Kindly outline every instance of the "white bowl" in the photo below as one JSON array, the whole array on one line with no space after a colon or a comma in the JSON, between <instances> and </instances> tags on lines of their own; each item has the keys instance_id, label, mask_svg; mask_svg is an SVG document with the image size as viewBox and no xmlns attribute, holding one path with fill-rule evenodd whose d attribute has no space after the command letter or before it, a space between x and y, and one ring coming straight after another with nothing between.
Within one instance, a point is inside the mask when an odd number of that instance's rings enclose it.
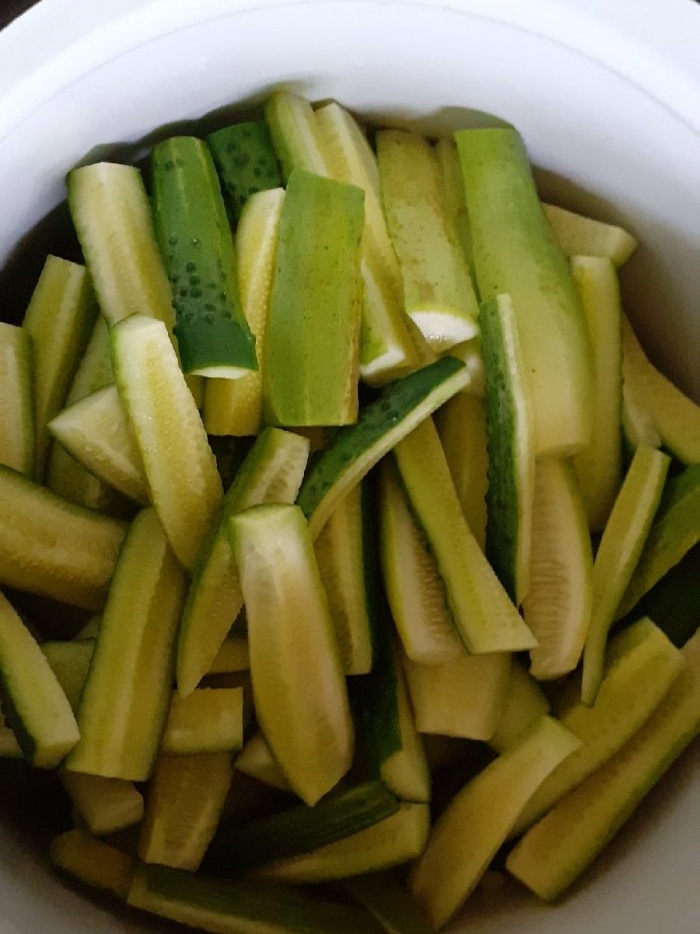
<instances>
[{"instance_id":1,"label":"white bowl","mask_svg":"<svg viewBox=\"0 0 700 934\"><path fill-rule=\"evenodd\" d=\"M473 119L474 111L495 114L516 124L523 133L546 193L570 206L623 222L644 244L623 272L625 303L654 359L688 391L700 398L700 80L700 7L689 0L527 0L465 0L454 2L239 0L46 0L0 34L0 266L24 234L64 197L63 176L67 169L103 145L137 154L153 128L197 118L235 102L259 102L270 88L283 82L314 99L332 97L362 113L442 129ZM698 745L680 760L586 878L560 906L544 906L517 889L475 900L460 923L473 934L696 934L700 928L698 887L700 800L695 772ZM80 929L95 932L154 930L155 926L67 888L51 874L23 820L0 803L0 934L56 934Z\"/></svg>"}]
</instances>

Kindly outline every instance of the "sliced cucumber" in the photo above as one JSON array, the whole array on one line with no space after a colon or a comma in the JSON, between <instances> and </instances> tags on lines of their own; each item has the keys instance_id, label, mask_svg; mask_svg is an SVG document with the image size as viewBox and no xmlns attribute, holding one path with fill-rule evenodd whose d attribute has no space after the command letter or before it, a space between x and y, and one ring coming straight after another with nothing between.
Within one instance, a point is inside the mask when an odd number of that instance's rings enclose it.
<instances>
[{"instance_id":1,"label":"sliced cucumber","mask_svg":"<svg viewBox=\"0 0 700 934\"><path fill-rule=\"evenodd\" d=\"M578 479L569 460L541 459L536 462L530 577L530 590L523 604L524 619L539 643L530 650L530 672L540 680L560 678L578 665L590 624L593 598L593 560L588 524Z\"/></svg>"},{"instance_id":2,"label":"sliced cucumber","mask_svg":"<svg viewBox=\"0 0 700 934\"><path fill-rule=\"evenodd\" d=\"M585 502L589 525L592 531L601 531L608 517L621 483L622 475L621 417L622 411L622 313L619 284L616 270L611 260L587 256L576 256L571 259L571 268L580 296L591 340L594 369L594 418L590 444L575 455L573 460Z\"/></svg>"},{"instance_id":3,"label":"sliced cucumber","mask_svg":"<svg viewBox=\"0 0 700 934\"><path fill-rule=\"evenodd\" d=\"M69 453L94 474L132 500L142 505L148 505L149 493L138 449L115 385L110 385L87 396L59 412L48 424L49 431Z\"/></svg>"},{"instance_id":4,"label":"sliced cucumber","mask_svg":"<svg viewBox=\"0 0 700 934\"><path fill-rule=\"evenodd\" d=\"M140 823L144 815L144 803L142 795L132 782L121 779L111 778L64 770L60 772L60 780L80 818L92 835L96 837L108 835Z\"/></svg>"},{"instance_id":5,"label":"sliced cucumber","mask_svg":"<svg viewBox=\"0 0 700 934\"><path fill-rule=\"evenodd\" d=\"M0 581L5 585L50 597L64 603L94 611L103 607L108 586L126 530L124 523L62 499L12 469L0 466L0 515L4 516L0 528Z\"/></svg>"},{"instance_id":6,"label":"sliced cucumber","mask_svg":"<svg viewBox=\"0 0 700 934\"><path fill-rule=\"evenodd\" d=\"M403 864L415 859L424 849L429 833L429 810L426 804L402 803L397 812L358 832L306 853L270 862L255 871L256 877L294 883L318 883L342 879Z\"/></svg>"},{"instance_id":7,"label":"sliced cucumber","mask_svg":"<svg viewBox=\"0 0 700 934\"><path fill-rule=\"evenodd\" d=\"M322 582L326 592L345 673L350 675L365 674L372 669L372 642L367 604L369 597L365 588L366 564L370 557L366 554L367 524L370 520L361 484L357 484L340 502L314 542L314 549Z\"/></svg>"},{"instance_id":8,"label":"sliced cucumber","mask_svg":"<svg viewBox=\"0 0 700 934\"><path fill-rule=\"evenodd\" d=\"M203 546L194 570L180 627L177 660L177 683L179 695L186 696L194 689L213 663L226 635L244 605L239 577L231 551L229 536L228 518L235 513L264 502L292 503L297 495L307 462L309 446L308 440L290 432L270 427L264 430L249 453L225 496L220 521Z\"/></svg>"},{"instance_id":9,"label":"sliced cucumber","mask_svg":"<svg viewBox=\"0 0 700 934\"><path fill-rule=\"evenodd\" d=\"M418 327L432 349L440 352L474 337L478 330L478 305L464 255L457 242L453 239L444 214L440 172L435 152L425 136L410 130L379 130L376 136L377 158L384 211L390 236L398 256L402 277L406 312Z\"/></svg>"},{"instance_id":10,"label":"sliced cucumber","mask_svg":"<svg viewBox=\"0 0 700 934\"><path fill-rule=\"evenodd\" d=\"M356 421L358 405L357 384L359 368L360 304L359 281L360 241L364 223L364 196L360 189L297 169L288 180L280 218L275 270L266 325L263 359L263 410L267 423L292 426L349 424Z\"/></svg>"},{"instance_id":11,"label":"sliced cucumber","mask_svg":"<svg viewBox=\"0 0 700 934\"><path fill-rule=\"evenodd\" d=\"M354 900L364 907L381 925L388 934L430 934L433 930L418 904L407 890L390 871L386 871L358 876L345 881L344 886Z\"/></svg>"},{"instance_id":12,"label":"sliced cucumber","mask_svg":"<svg viewBox=\"0 0 700 934\"><path fill-rule=\"evenodd\" d=\"M530 584L530 559L535 473L535 424L527 373L512 301L509 296L501 294L483 303L480 312L481 340L485 372L485 400L488 455L487 518L485 553L516 606L520 606L527 595Z\"/></svg>"},{"instance_id":13,"label":"sliced cucumber","mask_svg":"<svg viewBox=\"0 0 700 934\"><path fill-rule=\"evenodd\" d=\"M236 380L208 379L205 386L203 417L208 434L243 436L258 434L261 426L262 412L262 372L264 339L273 274L280 218L284 194L282 189L276 188L253 195L248 200L236 229L234 242L242 307L249 326L255 338L258 369L247 373Z\"/></svg>"},{"instance_id":14,"label":"sliced cucumber","mask_svg":"<svg viewBox=\"0 0 700 934\"><path fill-rule=\"evenodd\" d=\"M235 766L236 770L274 788L284 791L290 791L289 785L282 771L274 759L262 732L257 732L247 740L243 748L235 760Z\"/></svg>"},{"instance_id":15,"label":"sliced cucumber","mask_svg":"<svg viewBox=\"0 0 700 934\"><path fill-rule=\"evenodd\" d=\"M175 332L180 359L185 373L213 377L236 378L257 367L254 341L241 308L231 230L211 154L204 141L190 136L175 136L156 143L151 152L152 196L155 233L169 278L176 315Z\"/></svg>"},{"instance_id":16,"label":"sliced cucumber","mask_svg":"<svg viewBox=\"0 0 700 934\"><path fill-rule=\"evenodd\" d=\"M82 248L102 313L110 324L134 314L147 315L163 321L171 332L174 321L170 287L155 236L151 208L140 171L133 166L102 162L77 168L70 172L67 179L68 201L74 226Z\"/></svg>"},{"instance_id":17,"label":"sliced cucumber","mask_svg":"<svg viewBox=\"0 0 700 934\"><path fill-rule=\"evenodd\" d=\"M231 633L225 637L214 659L208 669L206 674L225 674L249 670L250 665L247 636L240 633Z\"/></svg>"},{"instance_id":18,"label":"sliced cucumber","mask_svg":"<svg viewBox=\"0 0 700 934\"><path fill-rule=\"evenodd\" d=\"M0 693L4 713L16 737L25 758L35 767L49 769L58 765L81 738L77 723L69 702L40 647L6 597L0 592Z\"/></svg>"},{"instance_id":19,"label":"sliced cucumber","mask_svg":"<svg viewBox=\"0 0 700 934\"><path fill-rule=\"evenodd\" d=\"M212 153L221 182L224 197L233 226L240 220L247 201L255 194L261 191L278 188L281 184L280 172L269 128L263 119L235 123L209 134L206 141Z\"/></svg>"},{"instance_id":20,"label":"sliced cucumber","mask_svg":"<svg viewBox=\"0 0 700 934\"><path fill-rule=\"evenodd\" d=\"M81 830L75 829L64 832L51 841L49 853L52 863L75 878L92 887L108 892L124 900L129 890L136 863L129 855Z\"/></svg>"},{"instance_id":21,"label":"sliced cucumber","mask_svg":"<svg viewBox=\"0 0 700 934\"><path fill-rule=\"evenodd\" d=\"M515 742L542 716L550 712L551 704L534 678L530 675L517 658L512 658L510 675L497 727L488 740L489 746L501 754Z\"/></svg>"},{"instance_id":22,"label":"sliced cucumber","mask_svg":"<svg viewBox=\"0 0 700 934\"><path fill-rule=\"evenodd\" d=\"M78 709L85 681L91 662L94 651L94 637L71 641L45 641L41 646L43 652L62 688L74 712Z\"/></svg>"},{"instance_id":23,"label":"sliced cucumber","mask_svg":"<svg viewBox=\"0 0 700 934\"><path fill-rule=\"evenodd\" d=\"M508 652L496 652L488 655L472 656L464 654L445 663L429 665L419 664L406 658L404 664L417 729L421 732L482 740L488 740L494 734L500 719L509 683L511 658Z\"/></svg>"},{"instance_id":24,"label":"sliced cucumber","mask_svg":"<svg viewBox=\"0 0 700 934\"><path fill-rule=\"evenodd\" d=\"M514 651L531 648L535 641L478 545L463 516L440 442L432 419L427 418L394 448L394 454L405 489L413 510L435 557L440 574L445 584L448 603L457 629L468 651L474 654Z\"/></svg>"},{"instance_id":25,"label":"sliced cucumber","mask_svg":"<svg viewBox=\"0 0 700 934\"><path fill-rule=\"evenodd\" d=\"M232 769L230 753L196 755L160 756L148 785L145 816L140 835L138 847L139 856L144 862L184 869L194 872L198 869L217 827L232 780Z\"/></svg>"},{"instance_id":26,"label":"sliced cucumber","mask_svg":"<svg viewBox=\"0 0 700 934\"><path fill-rule=\"evenodd\" d=\"M355 907L316 897L287 886L250 881L229 881L160 866L145 866L137 869L127 896L128 903L164 918L217 934L329 934L379 934L380 930L369 916Z\"/></svg>"},{"instance_id":27,"label":"sliced cucumber","mask_svg":"<svg viewBox=\"0 0 700 934\"><path fill-rule=\"evenodd\" d=\"M700 464L685 468L683 472L669 480L664 490L660 505L638 561L616 614L617 619L626 615L648 591L700 541Z\"/></svg>"},{"instance_id":28,"label":"sliced cucumber","mask_svg":"<svg viewBox=\"0 0 700 934\"><path fill-rule=\"evenodd\" d=\"M571 257L578 256L599 257L609 259L617 266L624 264L636 249L638 244L634 236L621 227L588 217L552 204L544 203L543 208L554 235L564 253Z\"/></svg>"},{"instance_id":29,"label":"sliced cucumber","mask_svg":"<svg viewBox=\"0 0 700 934\"><path fill-rule=\"evenodd\" d=\"M431 780L423 738L417 728L406 678L397 653L394 648L393 663L395 670L396 711L400 748L386 757L380 766L379 773L382 780L401 800L419 803L429 802L431 798Z\"/></svg>"},{"instance_id":30,"label":"sliced cucumber","mask_svg":"<svg viewBox=\"0 0 700 934\"><path fill-rule=\"evenodd\" d=\"M0 463L32 477L33 472L35 449L35 434L33 402L32 352L31 341L27 329L0 321Z\"/></svg>"},{"instance_id":31,"label":"sliced cucumber","mask_svg":"<svg viewBox=\"0 0 700 934\"><path fill-rule=\"evenodd\" d=\"M422 338L411 329L405 319L401 275L395 251L389 235L381 201L379 177L376 156L362 130L351 114L334 101L318 107L314 114L317 129L330 176L337 180L356 185L365 191L365 224L361 243L362 321L360 348L360 372L363 380L373 385L379 385L418 366L420 355L414 344L422 345Z\"/></svg>"},{"instance_id":32,"label":"sliced cucumber","mask_svg":"<svg viewBox=\"0 0 700 934\"><path fill-rule=\"evenodd\" d=\"M483 398L467 393L457 393L436 413L435 421L461 507L471 531L482 549L485 547L487 516L486 495L488 487L488 457L486 423L486 412Z\"/></svg>"},{"instance_id":33,"label":"sliced cucumber","mask_svg":"<svg viewBox=\"0 0 700 934\"><path fill-rule=\"evenodd\" d=\"M299 805L247 824L229 827L221 826L210 846L204 867L206 871L219 875L234 876L259 864L308 852L355 834L398 812L401 802L379 782L367 782L326 796L314 806Z\"/></svg>"},{"instance_id":34,"label":"sliced cucumber","mask_svg":"<svg viewBox=\"0 0 700 934\"><path fill-rule=\"evenodd\" d=\"M440 174L443 208L451 237L459 244L470 273L473 267L471 239L464 186L459 155L455 141L450 137L439 137L435 142L435 151Z\"/></svg>"},{"instance_id":35,"label":"sliced cucumber","mask_svg":"<svg viewBox=\"0 0 700 934\"><path fill-rule=\"evenodd\" d=\"M46 261L25 314L23 325L32 341L34 413L36 438L34 474L39 481L44 477L50 438L46 424L61 410L73 378L76 366L87 344L97 313L93 292L84 266L50 255Z\"/></svg>"},{"instance_id":36,"label":"sliced cucumber","mask_svg":"<svg viewBox=\"0 0 700 934\"><path fill-rule=\"evenodd\" d=\"M666 448L685 464L700 463L700 406L680 390L651 363L635 334L628 320L623 319L623 375L626 397L629 393L641 406Z\"/></svg>"},{"instance_id":37,"label":"sliced cucumber","mask_svg":"<svg viewBox=\"0 0 700 934\"><path fill-rule=\"evenodd\" d=\"M195 690L184 698L173 694L160 747L160 755L199 755L239 750L243 741L243 687L225 688L203 688Z\"/></svg>"},{"instance_id":38,"label":"sliced cucumber","mask_svg":"<svg viewBox=\"0 0 700 934\"><path fill-rule=\"evenodd\" d=\"M3 719L0 723L0 758L23 759L24 755L13 730L5 723Z\"/></svg>"},{"instance_id":39,"label":"sliced cucumber","mask_svg":"<svg viewBox=\"0 0 700 934\"><path fill-rule=\"evenodd\" d=\"M590 346L582 311L566 258L555 240L541 206L522 139L512 127L459 130L455 135L463 173L470 223L476 280L482 301L503 292L511 295L516 315L526 377L532 402L536 452L540 455L573 453L589 443L592 426L592 367Z\"/></svg>"},{"instance_id":40,"label":"sliced cucumber","mask_svg":"<svg viewBox=\"0 0 700 934\"><path fill-rule=\"evenodd\" d=\"M164 324L142 315L133 315L112 327L111 336L116 380L120 398L135 437L154 507L177 557L186 568L193 568L199 550L219 507L223 492L216 462L196 405L181 370Z\"/></svg>"},{"instance_id":41,"label":"sliced cucumber","mask_svg":"<svg viewBox=\"0 0 700 934\"><path fill-rule=\"evenodd\" d=\"M648 792L697 734L700 727L700 632L683 649L686 666L652 716L612 758L570 793L520 840L509 856L505 867L541 898L552 900L560 896L595 859L634 811Z\"/></svg>"},{"instance_id":42,"label":"sliced cucumber","mask_svg":"<svg viewBox=\"0 0 700 934\"><path fill-rule=\"evenodd\" d=\"M603 676L605 651L608 632L640 556L660 501L671 458L656 449L643 446L637 448L603 532L595 557L593 569L593 603L591 619L583 653L582 699L587 704L593 704Z\"/></svg>"},{"instance_id":43,"label":"sliced cucumber","mask_svg":"<svg viewBox=\"0 0 700 934\"><path fill-rule=\"evenodd\" d=\"M444 357L432 364L391 383L376 400L361 410L357 424L337 431L328 446L311 466L305 477L297 501L309 521L311 532L314 537L318 534L337 504L353 485L359 482L380 459L418 424L464 386L468 377L466 367L454 358Z\"/></svg>"},{"instance_id":44,"label":"sliced cucumber","mask_svg":"<svg viewBox=\"0 0 700 934\"><path fill-rule=\"evenodd\" d=\"M412 869L408 886L436 929L446 924L468 898L487 868L531 794L552 770L579 746L578 739L551 717L543 716L517 742L497 758L457 793L434 826L426 848Z\"/></svg>"},{"instance_id":45,"label":"sliced cucumber","mask_svg":"<svg viewBox=\"0 0 700 934\"><path fill-rule=\"evenodd\" d=\"M291 787L308 804L314 804L337 783L350 767L353 750L353 730L339 650L313 551L309 529L299 507L265 504L230 517L231 538L246 606L252 682L258 720L266 738ZM309 652L313 652L314 674L309 678Z\"/></svg>"},{"instance_id":46,"label":"sliced cucumber","mask_svg":"<svg viewBox=\"0 0 700 934\"><path fill-rule=\"evenodd\" d=\"M582 745L544 780L524 809L513 830L514 834L519 834L534 823L568 792L610 758L651 716L684 668L683 655L649 619L642 619L618 634L611 642L607 656L605 674L594 705L590 708L581 702L577 684L570 684L556 704L556 714L559 720L581 740ZM644 691L638 690L643 683Z\"/></svg>"},{"instance_id":47,"label":"sliced cucumber","mask_svg":"<svg viewBox=\"0 0 700 934\"><path fill-rule=\"evenodd\" d=\"M296 167L321 176L329 176L329 171L313 109L309 101L300 95L284 90L272 91L265 103L264 113L285 178L289 177Z\"/></svg>"},{"instance_id":48,"label":"sliced cucumber","mask_svg":"<svg viewBox=\"0 0 700 934\"><path fill-rule=\"evenodd\" d=\"M411 512L395 464L386 458L379 467L380 555L385 590L393 618L405 652L409 659L422 664L438 664L462 655L464 647L456 629L447 602L445 586L438 570L435 559Z\"/></svg>"},{"instance_id":49,"label":"sliced cucumber","mask_svg":"<svg viewBox=\"0 0 700 934\"><path fill-rule=\"evenodd\" d=\"M141 782L150 776L167 714L173 671L173 647L185 592L185 575L169 546L154 510L148 508L139 513L131 526L117 565L97 638L93 659L81 698L78 714L81 740L64 763L69 770Z\"/></svg>"}]
</instances>

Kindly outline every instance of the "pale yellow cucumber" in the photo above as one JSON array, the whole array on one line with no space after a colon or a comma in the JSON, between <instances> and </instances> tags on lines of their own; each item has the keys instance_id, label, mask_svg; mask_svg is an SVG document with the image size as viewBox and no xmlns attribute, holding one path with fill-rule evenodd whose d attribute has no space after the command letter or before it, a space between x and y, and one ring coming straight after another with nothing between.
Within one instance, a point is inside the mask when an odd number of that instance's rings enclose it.
<instances>
[{"instance_id":1,"label":"pale yellow cucumber","mask_svg":"<svg viewBox=\"0 0 700 934\"><path fill-rule=\"evenodd\" d=\"M31 340L27 329L0 321L0 463L31 476L33 472L35 449L35 437Z\"/></svg>"},{"instance_id":2,"label":"pale yellow cucumber","mask_svg":"<svg viewBox=\"0 0 700 934\"><path fill-rule=\"evenodd\" d=\"M63 770L59 773L61 782L78 814L89 832L96 837L108 835L140 823L144 815L144 805L143 796L132 782L121 779L105 777Z\"/></svg>"},{"instance_id":3,"label":"pale yellow cucumber","mask_svg":"<svg viewBox=\"0 0 700 934\"><path fill-rule=\"evenodd\" d=\"M283 791L290 791L289 785L281 769L275 761L265 738L261 732L257 732L248 739L235 760L235 769L265 784Z\"/></svg>"},{"instance_id":4,"label":"pale yellow cucumber","mask_svg":"<svg viewBox=\"0 0 700 934\"><path fill-rule=\"evenodd\" d=\"M638 246L636 238L622 227L589 217L550 203L544 203L543 208L554 235L562 250L569 256L588 256L610 259L617 267L625 263Z\"/></svg>"},{"instance_id":5,"label":"pale yellow cucumber","mask_svg":"<svg viewBox=\"0 0 700 934\"><path fill-rule=\"evenodd\" d=\"M538 683L527 671L515 656L511 662L510 674L500 715L496 729L488 740L489 745L498 752L503 752L516 741L537 719L551 711L551 704Z\"/></svg>"},{"instance_id":6,"label":"pale yellow cucumber","mask_svg":"<svg viewBox=\"0 0 700 934\"><path fill-rule=\"evenodd\" d=\"M238 687L224 688L199 688L183 698L173 692L160 748L160 755L195 755L224 752L231 752L240 748L243 741L243 687Z\"/></svg>"},{"instance_id":7,"label":"pale yellow cucumber","mask_svg":"<svg viewBox=\"0 0 700 934\"><path fill-rule=\"evenodd\" d=\"M52 863L78 880L96 889L106 891L124 900L130 887L136 863L133 858L120 850L94 837L82 830L76 829L64 832L51 841L49 853Z\"/></svg>"}]
</instances>

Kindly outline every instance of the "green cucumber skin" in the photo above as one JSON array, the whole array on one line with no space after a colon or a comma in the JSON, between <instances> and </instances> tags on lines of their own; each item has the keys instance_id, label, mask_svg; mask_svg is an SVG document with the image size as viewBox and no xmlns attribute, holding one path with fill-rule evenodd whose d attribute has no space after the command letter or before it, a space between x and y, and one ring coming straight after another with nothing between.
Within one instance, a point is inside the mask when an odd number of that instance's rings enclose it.
<instances>
[{"instance_id":1,"label":"green cucumber skin","mask_svg":"<svg viewBox=\"0 0 700 934\"><path fill-rule=\"evenodd\" d=\"M296 169L288 180L280 218L276 259L265 334L263 381L263 412L267 424L295 426L348 424L356 420L358 406L359 346L361 316L360 299L360 243L364 222L364 192L359 188Z\"/></svg>"},{"instance_id":2,"label":"green cucumber skin","mask_svg":"<svg viewBox=\"0 0 700 934\"><path fill-rule=\"evenodd\" d=\"M260 881L233 881L209 877L205 875L156 865L143 865L138 868L127 897L127 903L168 919L221 934L311 934L382 934L382 929L363 911L355 907L321 898L290 886Z\"/></svg>"},{"instance_id":3,"label":"green cucumber skin","mask_svg":"<svg viewBox=\"0 0 700 934\"><path fill-rule=\"evenodd\" d=\"M190 373L217 367L234 367L251 370L257 370L255 343L242 311L237 280L232 235L212 157L203 141L192 137L174 137L157 144L152 151L152 198L156 236L170 281L176 315L175 333L184 373Z\"/></svg>"},{"instance_id":4,"label":"green cucumber skin","mask_svg":"<svg viewBox=\"0 0 700 934\"><path fill-rule=\"evenodd\" d=\"M314 531L318 532L331 510L330 505L350 481L347 472L352 469L352 480L358 482L415 424L409 416L419 410L429 397L452 377L467 376L465 365L454 357L446 356L437 361L389 384L376 399L361 410L356 424L338 428L328 446L308 469L297 500ZM446 395L425 411L425 417L450 396ZM451 395L459 389L461 384L456 384Z\"/></svg>"},{"instance_id":5,"label":"green cucumber skin","mask_svg":"<svg viewBox=\"0 0 700 934\"><path fill-rule=\"evenodd\" d=\"M234 876L260 863L309 851L364 829L398 811L400 802L380 781L370 781L325 797L312 807L302 804L248 824L229 827L220 826L209 848L204 864L204 870L218 876Z\"/></svg>"},{"instance_id":6,"label":"green cucumber skin","mask_svg":"<svg viewBox=\"0 0 700 934\"><path fill-rule=\"evenodd\" d=\"M233 124L208 135L206 141L212 153L222 186L222 192L232 221L237 222L249 196L259 191L279 187L283 183L271 135L267 124L261 120Z\"/></svg>"}]
</instances>

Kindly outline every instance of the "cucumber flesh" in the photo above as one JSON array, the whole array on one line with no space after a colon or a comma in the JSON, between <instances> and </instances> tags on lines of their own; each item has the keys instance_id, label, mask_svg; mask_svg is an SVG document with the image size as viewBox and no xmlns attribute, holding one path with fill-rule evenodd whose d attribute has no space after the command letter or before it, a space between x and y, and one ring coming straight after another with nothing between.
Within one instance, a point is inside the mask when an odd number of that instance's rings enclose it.
<instances>
[{"instance_id":1,"label":"cucumber flesh","mask_svg":"<svg viewBox=\"0 0 700 934\"><path fill-rule=\"evenodd\" d=\"M184 373L212 377L235 378L257 368L254 342L241 308L231 230L212 157L205 143L196 137L176 136L159 142L151 151L152 195L155 233L168 275L176 317L174 332Z\"/></svg>"},{"instance_id":2,"label":"cucumber flesh","mask_svg":"<svg viewBox=\"0 0 700 934\"><path fill-rule=\"evenodd\" d=\"M141 315L133 315L112 327L111 336L116 381L120 398L135 438L154 507L177 557L186 569L193 567L202 542L211 525L223 495L221 481L199 412L185 379L163 323Z\"/></svg>"},{"instance_id":3,"label":"cucumber flesh","mask_svg":"<svg viewBox=\"0 0 700 934\"><path fill-rule=\"evenodd\" d=\"M489 746L497 752L502 753L515 742L542 716L550 712L551 704L539 685L516 657L511 660L510 675L496 730L488 739Z\"/></svg>"},{"instance_id":4,"label":"cucumber flesh","mask_svg":"<svg viewBox=\"0 0 700 934\"><path fill-rule=\"evenodd\" d=\"M472 535L461 510L443 451L432 419L426 418L394 448L394 455L403 484L417 520L433 553L447 592L447 599L457 630L468 651L474 654L514 651L531 648L536 642Z\"/></svg>"},{"instance_id":5,"label":"cucumber flesh","mask_svg":"<svg viewBox=\"0 0 700 934\"><path fill-rule=\"evenodd\" d=\"M252 682L258 721L274 755L291 786L306 804L313 805L338 782L350 767L353 751L353 729L341 660L306 521L299 507L286 505L260 505L230 517L231 540L246 606ZM314 677L309 679L309 650L314 654Z\"/></svg>"},{"instance_id":6,"label":"cucumber flesh","mask_svg":"<svg viewBox=\"0 0 700 934\"><path fill-rule=\"evenodd\" d=\"M608 632L640 556L661 499L670 461L669 457L656 449L644 446L637 448L605 527L595 557L593 569L593 603L590 623L583 654L582 700L587 704L593 704L603 676L605 651Z\"/></svg>"},{"instance_id":7,"label":"cucumber flesh","mask_svg":"<svg viewBox=\"0 0 700 934\"><path fill-rule=\"evenodd\" d=\"M13 730L25 758L38 768L55 768L76 744L80 737L77 723L69 702L40 647L6 597L0 592L0 694L5 715Z\"/></svg>"},{"instance_id":8,"label":"cucumber flesh","mask_svg":"<svg viewBox=\"0 0 700 934\"><path fill-rule=\"evenodd\" d=\"M514 828L514 834L518 834L534 823L569 791L605 762L649 719L684 668L683 655L649 619L642 619L619 633L610 643L605 674L594 705L589 707L582 703L578 694L578 684L569 685L555 707L557 718L582 741L582 746L548 776L529 801ZM637 690L640 684L644 684L644 692ZM632 705L629 697L636 697Z\"/></svg>"},{"instance_id":9,"label":"cucumber flesh","mask_svg":"<svg viewBox=\"0 0 700 934\"><path fill-rule=\"evenodd\" d=\"M281 184L280 172L269 128L263 119L235 123L209 134L205 139L212 153L221 182L224 197L233 226L240 220L244 207L251 196L261 191L278 188Z\"/></svg>"},{"instance_id":10,"label":"cucumber flesh","mask_svg":"<svg viewBox=\"0 0 700 934\"><path fill-rule=\"evenodd\" d=\"M204 544L194 569L180 627L177 656L177 685L180 696L188 696L207 672L243 605L243 595L229 540L228 518L235 513L264 502L292 503L300 486L308 458L309 444L307 439L281 429L268 427L259 437L243 463L223 501L222 514L216 527Z\"/></svg>"},{"instance_id":11,"label":"cucumber flesh","mask_svg":"<svg viewBox=\"0 0 700 934\"><path fill-rule=\"evenodd\" d=\"M35 440L32 377L32 352L30 338L26 329L0 321L0 463L10 467L31 477L33 473Z\"/></svg>"},{"instance_id":12,"label":"cucumber flesh","mask_svg":"<svg viewBox=\"0 0 700 934\"><path fill-rule=\"evenodd\" d=\"M105 836L140 823L144 815L144 805L143 796L133 783L128 781L63 770L60 774L61 783L69 796L78 815L93 836Z\"/></svg>"},{"instance_id":13,"label":"cucumber flesh","mask_svg":"<svg viewBox=\"0 0 700 934\"><path fill-rule=\"evenodd\" d=\"M468 377L466 367L454 358L444 357L432 364L389 384L379 397L361 410L356 425L338 429L327 447L311 466L304 479L297 501L309 521L312 537L318 534L336 505L353 485L359 482L383 456L424 419L464 386Z\"/></svg>"},{"instance_id":14,"label":"cucumber flesh","mask_svg":"<svg viewBox=\"0 0 700 934\"><path fill-rule=\"evenodd\" d=\"M281 90L271 93L265 103L264 113L285 178L289 178L296 167L321 176L329 176L329 171L313 109L309 101L301 96L288 91Z\"/></svg>"},{"instance_id":15,"label":"cucumber flesh","mask_svg":"<svg viewBox=\"0 0 700 934\"><path fill-rule=\"evenodd\" d=\"M200 755L234 751L240 749L243 739L243 687L223 687L197 689L183 699L175 692L171 700L167 719L160 745L160 755Z\"/></svg>"},{"instance_id":16,"label":"cucumber flesh","mask_svg":"<svg viewBox=\"0 0 700 934\"><path fill-rule=\"evenodd\" d=\"M512 127L459 130L455 135L463 174L470 224L476 281L482 301L506 292L512 299L532 406L536 454L567 455L588 445L592 427L592 366L590 344L580 303L566 259L553 236L541 206L522 139Z\"/></svg>"},{"instance_id":17,"label":"cucumber flesh","mask_svg":"<svg viewBox=\"0 0 700 934\"><path fill-rule=\"evenodd\" d=\"M522 838L508 856L506 869L543 899L552 900L561 896L596 858L638 806L648 792L695 737L700 729L700 632L686 644L683 650L686 666L652 716L612 758L570 793Z\"/></svg>"},{"instance_id":18,"label":"cucumber flesh","mask_svg":"<svg viewBox=\"0 0 700 934\"><path fill-rule=\"evenodd\" d=\"M282 771L274 759L262 732L257 732L247 740L243 748L235 760L235 769L255 779L264 784L283 791L290 791L289 785Z\"/></svg>"},{"instance_id":19,"label":"cucumber flesh","mask_svg":"<svg viewBox=\"0 0 700 934\"><path fill-rule=\"evenodd\" d=\"M563 208L555 204L544 203L543 208L554 235L564 253L571 257L582 256L610 259L617 267L626 262L637 248L637 241L632 234L617 225L609 224Z\"/></svg>"},{"instance_id":20,"label":"cucumber flesh","mask_svg":"<svg viewBox=\"0 0 700 934\"><path fill-rule=\"evenodd\" d=\"M91 887L106 891L121 899L125 899L129 889L136 864L134 859L125 853L79 829L74 829L65 832L54 838L51 842L49 853L51 861L55 866Z\"/></svg>"},{"instance_id":21,"label":"cucumber flesh","mask_svg":"<svg viewBox=\"0 0 700 934\"><path fill-rule=\"evenodd\" d=\"M70 641L47 641L42 643L41 647L72 708L76 712L78 708L88 670L91 663L94 650L94 637Z\"/></svg>"},{"instance_id":22,"label":"cucumber flesh","mask_svg":"<svg viewBox=\"0 0 700 934\"><path fill-rule=\"evenodd\" d=\"M459 791L434 825L426 848L412 868L408 886L436 930L452 918L474 889L532 793L551 771L578 747L580 741L551 717L543 716L517 742L497 758Z\"/></svg>"}]
</instances>

